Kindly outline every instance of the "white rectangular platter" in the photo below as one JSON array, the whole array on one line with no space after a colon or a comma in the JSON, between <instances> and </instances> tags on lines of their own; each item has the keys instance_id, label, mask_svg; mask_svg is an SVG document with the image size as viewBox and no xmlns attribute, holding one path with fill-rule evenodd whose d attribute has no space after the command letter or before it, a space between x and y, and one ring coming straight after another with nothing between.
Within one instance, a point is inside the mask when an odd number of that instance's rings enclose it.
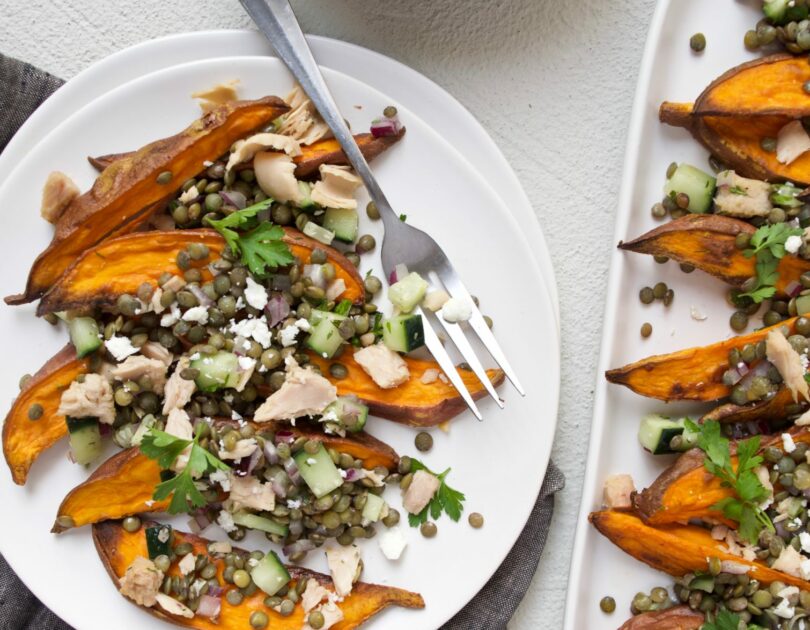
<instances>
[{"instance_id":1,"label":"white rectangular platter","mask_svg":"<svg viewBox=\"0 0 810 630\"><path fill-rule=\"evenodd\" d=\"M734 335L728 320L733 311L725 300L726 285L698 271L685 275L676 263L656 264L651 257L614 250L612 257L587 466L568 589L565 628L569 630L617 629L630 615L630 604L634 594L659 585L669 587L673 580L628 556L602 537L587 521L587 514L601 507L603 482L608 474L630 473L639 489L647 486L672 460L667 456L653 456L641 449L636 436L640 418L648 412L686 413L708 407L668 404L638 396L627 389L604 381L604 371L644 357L707 343ZM714 79L730 68L758 56L745 50L742 37L761 18L760 0L661 0L653 18L641 68L629 131L621 193L616 222L615 243L633 238L661 224L650 213L651 206L662 199L666 169L671 162L688 162L708 171L708 152L684 130L665 126L658 122L658 107L662 101L691 102ZM676 292L673 304L667 308L659 301L645 306L637 299L640 288L664 281ZM689 44L691 34L703 32L708 42L703 54L692 53ZM616 599L615 613L608 615L600 611L599 600L608 594ZM652 337L642 340L639 330L644 321L653 324ZM750 319L750 329L761 326L762 310ZM690 316L693 307L709 317L700 322Z\"/></svg>"}]
</instances>

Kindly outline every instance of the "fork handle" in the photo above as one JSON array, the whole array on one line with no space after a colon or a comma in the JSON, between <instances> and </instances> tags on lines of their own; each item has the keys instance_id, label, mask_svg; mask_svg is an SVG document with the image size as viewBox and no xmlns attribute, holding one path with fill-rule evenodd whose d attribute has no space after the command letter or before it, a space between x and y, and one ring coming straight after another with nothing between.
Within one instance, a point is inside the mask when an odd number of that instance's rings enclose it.
<instances>
[{"instance_id":1,"label":"fork handle","mask_svg":"<svg viewBox=\"0 0 810 630\"><path fill-rule=\"evenodd\" d=\"M330 92L318 67L288 0L240 0L242 5L297 80L333 133L354 169L362 179L371 197L377 205L385 224L392 220L398 220L375 178L365 158L354 139Z\"/></svg>"}]
</instances>

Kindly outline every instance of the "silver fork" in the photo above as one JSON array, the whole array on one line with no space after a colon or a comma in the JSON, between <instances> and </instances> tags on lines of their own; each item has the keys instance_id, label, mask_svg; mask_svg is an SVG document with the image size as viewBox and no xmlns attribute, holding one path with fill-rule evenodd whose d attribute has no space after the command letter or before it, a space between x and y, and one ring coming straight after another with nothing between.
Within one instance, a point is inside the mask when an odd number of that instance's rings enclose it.
<instances>
[{"instance_id":1,"label":"silver fork","mask_svg":"<svg viewBox=\"0 0 810 630\"><path fill-rule=\"evenodd\" d=\"M384 271L387 279L398 265L405 265L409 271L416 271L435 288L443 288L451 296L472 305L472 314L468 322L488 351L520 394L525 395L524 391L498 343L446 255L432 237L420 230L401 221L390 205L340 113L316 63L288 0L240 0L247 12L300 84L332 131L355 170L364 182L370 196L379 209L385 230L381 252ZM420 306L414 310L422 316L426 345L445 374L477 418L482 421L482 416L433 327L431 319L437 320L469 366L498 405L503 409L503 404L459 323L448 323L441 315L426 313Z\"/></svg>"}]
</instances>

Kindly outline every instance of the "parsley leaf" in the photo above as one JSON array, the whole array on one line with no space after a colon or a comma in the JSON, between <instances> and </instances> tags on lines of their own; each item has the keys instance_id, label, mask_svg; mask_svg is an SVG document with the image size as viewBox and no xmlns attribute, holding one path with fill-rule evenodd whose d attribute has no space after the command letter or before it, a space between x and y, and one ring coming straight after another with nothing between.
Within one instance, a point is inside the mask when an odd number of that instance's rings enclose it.
<instances>
[{"instance_id":1,"label":"parsley leaf","mask_svg":"<svg viewBox=\"0 0 810 630\"><path fill-rule=\"evenodd\" d=\"M205 449L198 445L196 436L193 440L185 440L155 429L150 429L143 437L140 447L141 452L149 458L157 461L158 465L165 470L169 469L184 450L191 446L188 462L183 471L157 485L153 495L154 500L162 500L172 496L168 510L170 514L188 512L205 505L206 501L196 485L194 479L214 470L230 470L229 466Z\"/></svg>"},{"instance_id":2,"label":"parsley leaf","mask_svg":"<svg viewBox=\"0 0 810 630\"><path fill-rule=\"evenodd\" d=\"M739 294L739 297L749 297L757 304L773 296L776 292L775 285L779 277L777 269L781 258L786 255L785 242L791 236L797 236L803 233L802 229L790 227L787 223L779 223L772 225L765 225L759 228L750 239L750 247L742 252L746 258L756 257L756 286L748 292Z\"/></svg>"},{"instance_id":3,"label":"parsley leaf","mask_svg":"<svg viewBox=\"0 0 810 630\"><path fill-rule=\"evenodd\" d=\"M740 620L739 616L723 608L718 613L713 622L706 621L700 628L702 630L738 630Z\"/></svg>"},{"instance_id":4,"label":"parsley leaf","mask_svg":"<svg viewBox=\"0 0 810 630\"><path fill-rule=\"evenodd\" d=\"M349 312L353 304L351 300L347 299L343 299L334 309L334 313L341 315L348 315Z\"/></svg>"},{"instance_id":5,"label":"parsley leaf","mask_svg":"<svg viewBox=\"0 0 810 630\"><path fill-rule=\"evenodd\" d=\"M402 213L399 216L400 221L405 222L406 222L407 218L407 214Z\"/></svg>"},{"instance_id":6,"label":"parsley leaf","mask_svg":"<svg viewBox=\"0 0 810 630\"><path fill-rule=\"evenodd\" d=\"M428 516L434 520L438 519L444 511L456 523L460 518L463 511L463 503L466 499L465 495L446 484L445 480L451 469L450 467L440 474L435 473L429 469L419 460L412 458L411 472L423 470L437 477L440 482L439 488L427 506L419 514L409 514L408 519L411 527L416 527L428 520Z\"/></svg>"},{"instance_id":7,"label":"parsley leaf","mask_svg":"<svg viewBox=\"0 0 810 630\"><path fill-rule=\"evenodd\" d=\"M264 276L268 268L273 270L280 266L288 265L294 263L294 258L288 246L283 241L284 229L269 222L256 223L258 213L270 207L273 199L268 199L231 214L219 220L206 220L207 224L217 230L223 237L231 250L236 254L241 256L241 261L248 266L255 276Z\"/></svg>"},{"instance_id":8,"label":"parsley leaf","mask_svg":"<svg viewBox=\"0 0 810 630\"><path fill-rule=\"evenodd\" d=\"M739 523L738 533L742 539L752 544L756 543L763 528L774 532L774 527L766 513L759 506L770 495L759 479L754 471L762 464L763 459L758 453L760 446L760 437L756 436L737 442L737 461L736 468L732 465L729 440L722 435L719 422L709 421L699 425L687 419L686 424L687 429L698 434L698 447L705 452L704 466L711 474L719 478L724 486L732 489L736 496L726 498L713 505L713 509L721 511L726 517Z\"/></svg>"}]
</instances>

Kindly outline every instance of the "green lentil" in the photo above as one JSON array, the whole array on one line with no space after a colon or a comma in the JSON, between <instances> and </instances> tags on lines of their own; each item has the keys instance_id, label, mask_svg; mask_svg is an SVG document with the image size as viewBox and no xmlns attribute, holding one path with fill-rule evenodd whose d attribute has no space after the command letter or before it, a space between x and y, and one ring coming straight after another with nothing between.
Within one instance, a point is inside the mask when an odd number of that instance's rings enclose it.
<instances>
[{"instance_id":1,"label":"green lentil","mask_svg":"<svg viewBox=\"0 0 810 630\"><path fill-rule=\"evenodd\" d=\"M639 293L639 297L640 301L644 304L650 304L654 301L655 297L654 293L652 288L648 287L643 287Z\"/></svg>"},{"instance_id":2,"label":"green lentil","mask_svg":"<svg viewBox=\"0 0 810 630\"><path fill-rule=\"evenodd\" d=\"M376 240L373 236L369 234L364 235L360 236L356 244L355 248L358 253L364 253L372 251L376 246Z\"/></svg>"},{"instance_id":3,"label":"green lentil","mask_svg":"<svg viewBox=\"0 0 810 630\"><path fill-rule=\"evenodd\" d=\"M226 599L229 604L233 606L238 606L242 603L243 599L243 595L239 590L235 589L230 589L226 595Z\"/></svg>"},{"instance_id":4,"label":"green lentil","mask_svg":"<svg viewBox=\"0 0 810 630\"><path fill-rule=\"evenodd\" d=\"M332 363L329 367L329 372L331 376L337 379L345 379L348 375L348 368L344 365L340 363Z\"/></svg>"},{"instance_id":5,"label":"green lentil","mask_svg":"<svg viewBox=\"0 0 810 630\"><path fill-rule=\"evenodd\" d=\"M34 403L28 407L28 416L29 420L35 421L40 419L43 415L44 409L42 405L38 403Z\"/></svg>"},{"instance_id":6,"label":"green lentil","mask_svg":"<svg viewBox=\"0 0 810 630\"><path fill-rule=\"evenodd\" d=\"M600 601L600 608L604 613L610 614L614 612L616 607L616 603L614 598L609 596L604 596Z\"/></svg>"},{"instance_id":7,"label":"green lentil","mask_svg":"<svg viewBox=\"0 0 810 630\"><path fill-rule=\"evenodd\" d=\"M141 522L139 518L135 516L131 516L124 519L122 523L122 526L124 530L130 533L133 533L139 530L141 526Z\"/></svg>"},{"instance_id":8,"label":"green lentil","mask_svg":"<svg viewBox=\"0 0 810 630\"><path fill-rule=\"evenodd\" d=\"M164 573L166 573L170 567L171 563L170 558L166 555L159 555L153 561L157 569Z\"/></svg>"},{"instance_id":9,"label":"green lentil","mask_svg":"<svg viewBox=\"0 0 810 630\"><path fill-rule=\"evenodd\" d=\"M433 439L431 435L427 432L421 431L416 435L415 440L415 445L417 449L421 452L426 452L430 450L433 445Z\"/></svg>"},{"instance_id":10,"label":"green lentil","mask_svg":"<svg viewBox=\"0 0 810 630\"><path fill-rule=\"evenodd\" d=\"M646 322L641 326L640 333L643 338L648 338L652 334L653 328L649 322Z\"/></svg>"},{"instance_id":11,"label":"green lentil","mask_svg":"<svg viewBox=\"0 0 810 630\"><path fill-rule=\"evenodd\" d=\"M390 105L385 107L383 111L383 115L387 118L393 118L398 115L396 114L398 113L397 108L392 105Z\"/></svg>"},{"instance_id":12,"label":"green lentil","mask_svg":"<svg viewBox=\"0 0 810 630\"><path fill-rule=\"evenodd\" d=\"M420 526L420 531L422 535L426 538L432 538L436 536L437 532L437 526L431 521L427 521Z\"/></svg>"},{"instance_id":13,"label":"green lentil","mask_svg":"<svg viewBox=\"0 0 810 630\"><path fill-rule=\"evenodd\" d=\"M157 176L156 181L158 184L163 185L168 184L172 180L173 176L172 171L163 171Z\"/></svg>"},{"instance_id":14,"label":"green lentil","mask_svg":"<svg viewBox=\"0 0 810 630\"><path fill-rule=\"evenodd\" d=\"M681 263L679 266L682 272L687 273L691 273L695 270L695 266L692 265L687 263Z\"/></svg>"},{"instance_id":15,"label":"green lentil","mask_svg":"<svg viewBox=\"0 0 810 630\"><path fill-rule=\"evenodd\" d=\"M284 599L281 604L279 610L280 614L285 617L291 615L295 608L295 603L290 599Z\"/></svg>"},{"instance_id":16,"label":"green lentil","mask_svg":"<svg viewBox=\"0 0 810 630\"><path fill-rule=\"evenodd\" d=\"M748 30L745 34L743 41L745 46L749 50L756 50L760 45L759 39L756 30Z\"/></svg>"},{"instance_id":17,"label":"green lentil","mask_svg":"<svg viewBox=\"0 0 810 630\"><path fill-rule=\"evenodd\" d=\"M661 300L665 297L668 287L665 282L660 282L655 284L652 290L655 298Z\"/></svg>"},{"instance_id":18,"label":"green lentil","mask_svg":"<svg viewBox=\"0 0 810 630\"><path fill-rule=\"evenodd\" d=\"M468 520L469 523L473 528L478 529L482 527L484 523L484 517L480 513L474 512L469 515Z\"/></svg>"},{"instance_id":19,"label":"green lentil","mask_svg":"<svg viewBox=\"0 0 810 630\"><path fill-rule=\"evenodd\" d=\"M364 286L366 291L371 294L374 295L380 291L382 287L382 283L380 279L375 276L371 275L366 277L364 281Z\"/></svg>"},{"instance_id":20,"label":"green lentil","mask_svg":"<svg viewBox=\"0 0 810 630\"><path fill-rule=\"evenodd\" d=\"M666 217L667 211L665 207L664 207L662 203L658 202L653 205L651 209L651 213L653 217L657 219L662 219Z\"/></svg>"},{"instance_id":21,"label":"green lentil","mask_svg":"<svg viewBox=\"0 0 810 630\"><path fill-rule=\"evenodd\" d=\"M732 315L730 319L730 325L732 329L738 332L742 331L746 329L748 325L748 314L744 311L735 311Z\"/></svg>"},{"instance_id":22,"label":"green lentil","mask_svg":"<svg viewBox=\"0 0 810 630\"><path fill-rule=\"evenodd\" d=\"M373 220L377 220L380 218L380 214L379 210L377 206L373 201L369 201L366 207L366 213L368 217Z\"/></svg>"},{"instance_id":23,"label":"green lentil","mask_svg":"<svg viewBox=\"0 0 810 630\"><path fill-rule=\"evenodd\" d=\"M764 137L760 142L760 146L765 152L772 153L776 152L777 142L775 138L771 137Z\"/></svg>"},{"instance_id":24,"label":"green lentil","mask_svg":"<svg viewBox=\"0 0 810 630\"><path fill-rule=\"evenodd\" d=\"M706 46L706 36L702 33L697 33L692 35L690 39L690 48L695 52L703 52Z\"/></svg>"},{"instance_id":25,"label":"green lentil","mask_svg":"<svg viewBox=\"0 0 810 630\"><path fill-rule=\"evenodd\" d=\"M260 630L266 628L269 622L269 617L265 612L261 611L256 611L251 614L249 620L250 626L255 629Z\"/></svg>"}]
</instances>

